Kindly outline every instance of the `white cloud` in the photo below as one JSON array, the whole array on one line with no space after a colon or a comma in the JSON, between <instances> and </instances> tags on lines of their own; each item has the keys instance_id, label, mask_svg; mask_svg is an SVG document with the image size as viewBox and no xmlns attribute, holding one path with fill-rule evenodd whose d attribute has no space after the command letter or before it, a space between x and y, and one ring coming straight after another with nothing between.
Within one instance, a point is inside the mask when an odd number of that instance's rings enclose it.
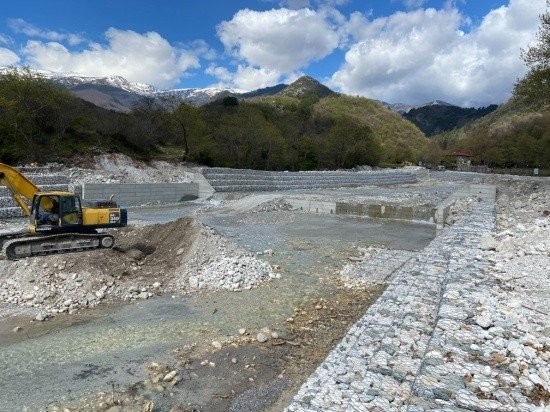
<instances>
[{"instance_id":1,"label":"white cloud","mask_svg":"<svg viewBox=\"0 0 550 412\"><path fill-rule=\"evenodd\" d=\"M200 67L198 57L193 51L180 49L171 46L169 42L155 32L149 32L142 34L129 30L124 31L111 28L106 31L107 45L91 44L87 49L80 51L71 51L58 42L44 42L33 40L28 41L23 50L26 64L36 68L59 72L71 72L89 76L97 76L120 75L131 81L147 83L161 88L172 87L184 74L186 70Z\"/></svg>"},{"instance_id":2,"label":"white cloud","mask_svg":"<svg viewBox=\"0 0 550 412\"><path fill-rule=\"evenodd\" d=\"M0 47L0 67L2 67L14 65L18 63L20 59L19 56L9 49Z\"/></svg>"},{"instance_id":3,"label":"white cloud","mask_svg":"<svg viewBox=\"0 0 550 412\"><path fill-rule=\"evenodd\" d=\"M16 19L10 19L8 22L9 27L16 33L22 33L31 38L39 38L51 41L58 42L66 41L70 46L78 45L86 40L81 35L72 33L63 33L56 31L39 28L21 18Z\"/></svg>"},{"instance_id":4,"label":"white cloud","mask_svg":"<svg viewBox=\"0 0 550 412\"><path fill-rule=\"evenodd\" d=\"M1 32L0 35L0 44L4 44L9 45L7 44L12 44L13 41L12 40L9 36L3 35Z\"/></svg>"},{"instance_id":5,"label":"white cloud","mask_svg":"<svg viewBox=\"0 0 550 412\"><path fill-rule=\"evenodd\" d=\"M461 105L484 105L503 102L509 98L514 82L527 71L520 57L520 49L533 40L539 23L538 15L544 11L545 0L510 0L509 4L488 13L478 27L472 27L469 33L464 33L459 27L468 20L454 8L417 10L405 13L399 12L388 17L371 20L357 13L351 16L348 27L354 42L346 53L344 65L332 76L331 85L346 93L362 95L392 102L421 103L437 98Z\"/></svg>"},{"instance_id":6,"label":"white cloud","mask_svg":"<svg viewBox=\"0 0 550 412\"><path fill-rule=\"evenodd\" d=\"M232 81L235 87L246 89L252 85L262 87L277 81L282 76L293 72L327 56L337 47L340 41L340 36L337 29L333 23L339 16L337 12L328 9L320 11L307 9L293 10L283 8L260 12L245 9L236 13L231 20L220 23L217 28L218 36L229 54L237 60L238 67Z\"/></svg>"},{"instance_id":7,"label":"white cloud","mask_svg":"<svg viewBox=\"0 0 550 412\"><path fill-rule=\"evenodd\" d=\"M217 87L237 88L235 89L246 91L253 90L273 85L279 82L279 80L283 74L279 71L266 68L261 68L242 65L238 65L236 71L232 72L224 67L212 65L206 69L205 73L215 77L220 81L217 83Z\"/></svg>"}]
</instances>

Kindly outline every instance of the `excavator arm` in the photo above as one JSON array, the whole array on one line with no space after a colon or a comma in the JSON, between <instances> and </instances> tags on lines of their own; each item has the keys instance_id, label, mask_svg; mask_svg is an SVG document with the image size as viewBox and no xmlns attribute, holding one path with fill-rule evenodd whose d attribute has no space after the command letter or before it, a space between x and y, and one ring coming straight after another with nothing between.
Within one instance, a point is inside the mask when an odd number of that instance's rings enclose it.
<instances>
[{"instance_id":1,"label":"excavator arm","mask_svg":"<svg viewBox=\"0 0 550 412\"><path fill-rule=\"evenodd\" d=\"M26 216L31 216L31 211L27 202L32 203L32 200L35 194L41 191L38 187L17 170L7 165L0 163L0 184L6 186L15 202L20 206Z\"/></svg>"}]
</instances>

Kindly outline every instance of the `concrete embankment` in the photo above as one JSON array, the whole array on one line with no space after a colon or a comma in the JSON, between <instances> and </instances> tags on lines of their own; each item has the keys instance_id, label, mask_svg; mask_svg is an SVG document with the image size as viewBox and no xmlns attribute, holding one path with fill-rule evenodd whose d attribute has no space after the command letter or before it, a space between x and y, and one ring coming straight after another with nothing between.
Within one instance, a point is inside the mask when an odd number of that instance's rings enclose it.
<instances>
[{"instance_id":1,"label":"concrete embankment","mask_svg":"<svg viewBox=\"0 0 550 412\"><path fill-rule=\"evenodd\" d=\"M202 171L204 176L216 191L220 192L273 191L303 189L332 188L344 187L371 186L413 183L418 182L415 173L398 169L374 171L326 171L298 172L281 172L220 168L206 168Z\"/></svg>"},{"instance_id":2,"label":"concrete embankment","mask_svg":"<svg viewBox=\"0 0 550 412\"><path fill-rule=\"evenodd\" d=\"M547 312L522 303L518 292L496 275L493 266L498 260L491 252L499 243L488 244L487 238L495 235L495 186L472 186L478 197L478 202L471 212L451 226L446 227L427 247L394 273L386 291L355 325L305 383L287 408L288 412L368 410L417 412L433 410L518 411L542 411L548 399L549 378L548 357L545 349L549 343L543 328L547 321ZM544 230L547 221L539 220L534 230ZM545 254L546 247L541 243L535 252Z\"/></svg>"}]
</instances>

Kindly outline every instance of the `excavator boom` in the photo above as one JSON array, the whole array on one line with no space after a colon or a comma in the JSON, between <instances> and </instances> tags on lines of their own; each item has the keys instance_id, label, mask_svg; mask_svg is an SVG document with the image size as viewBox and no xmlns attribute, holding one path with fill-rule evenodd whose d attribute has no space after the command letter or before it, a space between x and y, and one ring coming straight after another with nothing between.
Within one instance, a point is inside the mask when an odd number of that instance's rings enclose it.
<instances>
[{"instance_id":1,"label":"excavator boom","mask_svg":"<svg viewBox=\"0 0 550 412\"><path fill-rule=\"evenodd\" d=\"M41 191L38 187L17 170L0 162L0 183L8 188L13 199L21 208L26 217L31 215L31 211L25 199L30 203L31 203L35 194Z\"/></svg>"}]
</instances>

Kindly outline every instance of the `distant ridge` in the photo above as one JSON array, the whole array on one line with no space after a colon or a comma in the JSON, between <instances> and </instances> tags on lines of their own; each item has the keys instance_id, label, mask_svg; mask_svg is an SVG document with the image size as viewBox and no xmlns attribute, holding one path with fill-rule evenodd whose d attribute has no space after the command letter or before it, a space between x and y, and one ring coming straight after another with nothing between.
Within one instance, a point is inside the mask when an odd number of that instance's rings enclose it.
<instances>
[{"instance_id":1,"label":"distant ridge","mask_svg":"<svg viewBox=\"0 0 550 412\"><path fill-rule=\"evenodd\" d=\"M413 105L402 103L389 103L382 101L377 101L382 105L400 114L408 113L410 110L415 109L422 108L428 106L450 106L459 107L443 101L439 100L433 100L433 101L426 103L418 105Z\"/></svg>"},{"instance_id":2,"label":"distant ridge","mask_svg":"<svg viewBox=\"0 0 550 412\"><path fill-rule=\"evenodd\" d=\"M173 109L183 102L196 106L202 106L229 96L233 96L239 99L252 99L279 95L284 97L301 98L313 96L319 99L338 94L310 76L302 76L289 85L280 84L247 92L217 87L199 88L186 88L167 90L159 90L147 84L131 82L120 76L90 77L69 73L59 73L26 69L15 69L21 72L33 73L61 87L67 88L73 95L105 109L127 113L143 104L155 104L168 109ZM421 105L411 105L399 103L392 104L378 101L377 102L393 111L398 113L415 124L428 136L433 135L462 126L494 110L497 106L492 105L487 108L476 109L472 108L462 108L440 100L435 100ZM0 75L15 70L11 68L0 68Z\"/></svg>"},{"instance_id":3,"label":"distant ridge","mask_svg":"<svg viewBox=\"0 0 550 412\"><path fill-rule=\"evenodd\" d=\"M452 105L443 102L435 101L430 104L425 105L421 107L414 108L401 115L418 126L427 136L431 136L463 126L488 114L497 109L498 105L491 105L487 107L479 108L465 108Z\"/></svg>"}]
</instances>

